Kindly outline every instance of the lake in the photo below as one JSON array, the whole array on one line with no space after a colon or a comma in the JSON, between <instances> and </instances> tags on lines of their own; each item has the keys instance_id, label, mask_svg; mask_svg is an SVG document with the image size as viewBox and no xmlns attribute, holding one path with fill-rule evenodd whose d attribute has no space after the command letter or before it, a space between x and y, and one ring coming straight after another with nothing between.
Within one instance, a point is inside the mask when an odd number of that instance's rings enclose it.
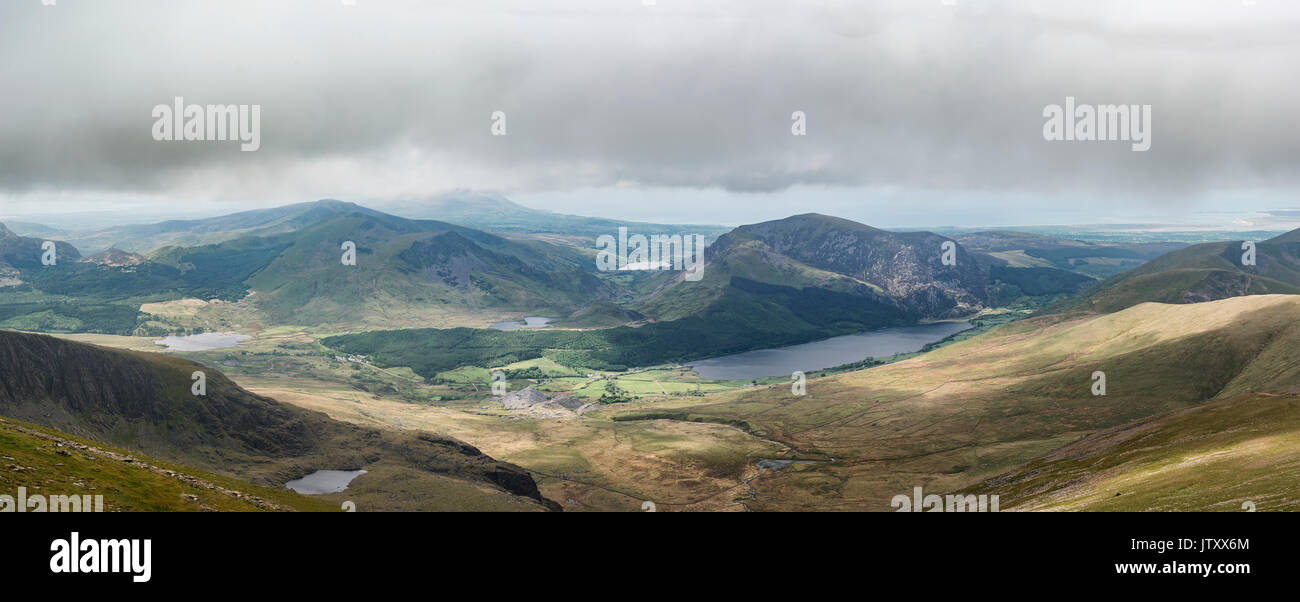
<instances>
[{"instance_id":1,"label":"lake","mask_svg":"<svg viewBox=\"0 0 1300 602\"><path fill-rule=\"evenodd\" d=\"M546 327L549 322L554 320L554 318L540 317L525 317L524 322L512 321L492 323L489 328L500 330L514 330L526 327L531 328L537 328Z\"/></svg>"},{"instance_id":2,"label":"lake","mask_svg":"<svg viewBox=\"0 0 1300 602\"><path fill-rule=\"evenodd\" d=\"M333 470L319 470L313 473L298 479L285 483L286 487L298 493L310 495L343 492L353 479L368 471L362 470L349 471Z\"/></svg>"},{"instance_id":3,"label":"lake","mask_svg":"<svg viewBox=\"0 0 1300 602\"><path fill-rule=\"evenodd\" d=\"M771 376L788 376L795 371L810 372L859 361L869 357L882 358L896 354L919 351L924 345L941 340L955 333L972 328L968 322L941 322L889 328L836 337L785 347L757 350L696 361L690 365L702 378L728 380L754 379Z\"/></svg>"},{"instance_id":4,"label":"lake","mask_svg":"<svg viewBox=\"0 0 1300 602\"><path fill-rule=\"evenodd\" d=\"M233 333L204 333L184 336L170 335L160 340L154 340L156 344L161 345L172 351L200 351L236 347L243 341L252 338L248 335Z\"/></svg>"}]
</instances>

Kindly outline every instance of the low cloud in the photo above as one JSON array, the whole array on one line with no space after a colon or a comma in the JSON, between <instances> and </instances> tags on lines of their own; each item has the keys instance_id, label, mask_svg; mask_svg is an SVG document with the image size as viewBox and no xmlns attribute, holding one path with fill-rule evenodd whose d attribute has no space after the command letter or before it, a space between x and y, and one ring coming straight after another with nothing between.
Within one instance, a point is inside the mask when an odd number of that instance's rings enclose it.
<instances>
[{"instance_id":1,"label":"low cloud","mask_svg":"<svg viewBox=\"0 0 1300 602\"><path fill-rule=\"evenodd\" d=\"M1217 190L1295 188L1300 154L1300 128L1293 116L1300 94L1291 74L1300 62L1300 7L1282 1L1046 2L825 2L723 1L457 2L357 0L355 7L327 1L196 1L70 2L5 2L0 13L0 198L80 194L293 201L322 197L411 197L456 188L486 188L519 195L607 187L718 189L747 193L810 187L885 188L1053 200L1064 191L1139 199L1168 207ZM1044 105L1062 103L1067 95L1089 104L1150 104L1153 112L1152 150L1134 154L1125 143L1048 142L1041 137ZM234 142L157 142L150 137L151 109L178 96L197 104L261 104L261 149L244 154ZM499 110L507 114L507 135L492 136L490 115ZM790 135L793 111L807 114L807 136Z\"/></svg>"}]
</instances>

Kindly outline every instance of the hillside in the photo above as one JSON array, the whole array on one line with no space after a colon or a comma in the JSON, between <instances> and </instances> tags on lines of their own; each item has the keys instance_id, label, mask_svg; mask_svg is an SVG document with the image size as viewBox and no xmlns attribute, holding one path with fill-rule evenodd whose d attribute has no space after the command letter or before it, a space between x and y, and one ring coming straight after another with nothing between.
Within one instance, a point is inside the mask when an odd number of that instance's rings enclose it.
<instances>
[{"instance_id":1,"label":"hillside","mask_svg":"<svg viewBox=\"0 0 1300 602\"><path fill-rule=\"evenodd\" d=\"M1221 242L1198 244L1163 255L1133 270L1107 279L1078 298L1062 304L1057 309L1063 311L1111 312L1148 301L1167 303L1196 303L1246 295L1300 293L1300 230L1256 243L1256 266L1242 266L1242 241Z\"/></svg>"},{"instance_id":2,"label":"hillside","mask_svg":"<svg viewBox=\"0 0 1300 602\"><path fill-rule=\"evenodd\" d=\"M999 495L1002 511L1243 511L1243 504L1253 504L1255 511L1300 511L1300 395L1259 393L1223 399L1098 432L1027 463L1013 471L967 489L964 493Z\"/></svg>"},{"instance_id":3,"label":"hillside","mask_svg":"<svg viewBox=\"0 0 1300 602\"><path fill-rule=\"evenodd\" d=\"M19 270L37 270L55 266L45 266L42 262L44 239L20 236L7 228L4 224L0 224L0 266L7 266ZM56 262L71 263L81 258L81 255L75 247L65 242L55 240Z\"/></svg>"},{"instance_id":4,"label":"hillside","mask_svg":"<svg viewBox=\"0 0 1300 602\"><path fill-rule=\"evenodd\" d=\"M0 494L17 498L18 488L26 488L27 495L102 496L102 511L339 511L341 507L316 497L301 495L285 489L265 487L132 453L17 421L0 419L0 479Z\"/></svg>"},{"instance_id":5,"label":"hillside","mask_svg":"<svg viewBox=\"0 0 1300 602\"><path fill-rule=\"evenodd\" d=\"M354 426L247 392L217 371L175 356L105 349L40 335L0 331L0 414L114 446L275 488L317 470L369 470L343 493L363 509L455 510L460 509L553 509L555 504L541 497L531 476L517 466L497 461L459 441L426 433L399 433ZM191 373L198 370L206 373L206 396L191 394Z\"/></svg>"},{"instance_id":6,"label":"hillside","mask_svg":"<svg viewBox=\"0 0 1300 602\"><path fill-rule=\"evenodd\" d=\"M589 272L595 269L571 250L537 241L520 243L490 234L434 220L408 220L388 215L344 214L293 234L276 238L285 245L261 268L244 282L257 293L256 302L273 320L295 323L319 323L363 319L368 315L386 319L401 311L421 312L440 308L456 311L485 308L568 314L586 302L608 296L605 285ZM340 261L342 241L353 241L357 249L356 266L346 266Z\"/></svg>"},{"instance_id":7,"label":"hillside","mask_svg":"<svg viewBox=\"0 0 1300 602\"><path fill-rule=\"evenodd\" d=\"M776 385L699 401L671 401L652 411L630 413L626 419L672 416L699 421L744 424L749 432L793 447L796 457L820 461L792 466L750 484L756 488L755 509L889 510L889 499L920 485L939 494L979 483L1088 434L1163 413L1194 407L1209 400L1287 389L1300 383L1300 301L1300 297L1270 294L1189 305L1144 304L1103 316L1044 316L1015 322L905 361L808 381L805 396L791 396L789 385ZM1108 379L1106 396L1092 395L1092 372L1103 371Z\"/></svg>"}]
</instances>

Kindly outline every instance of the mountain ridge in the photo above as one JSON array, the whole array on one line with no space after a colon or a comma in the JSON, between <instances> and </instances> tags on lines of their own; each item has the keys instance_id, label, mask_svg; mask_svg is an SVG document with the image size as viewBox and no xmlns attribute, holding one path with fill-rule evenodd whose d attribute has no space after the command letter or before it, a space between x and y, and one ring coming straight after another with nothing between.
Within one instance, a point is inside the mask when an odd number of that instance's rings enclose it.
<instances>
[{"instance_id":1,"label":"mountain ridge","mask_svg":"<svg viewBox=\"0 0 1300 602\"><path fill-rule=\"evenodd\" d=\"M1255 294L1300 294L1300 229L1255 244L1255 265L1243 265L1244 241L1227 241L1197 244L1162 255L1134 269L1106 279L1078 298L1058 303L1050 311L1078 311L1107 312L1116 311L1142 302L1195 303Z\"/></svg>"}]
</instances>

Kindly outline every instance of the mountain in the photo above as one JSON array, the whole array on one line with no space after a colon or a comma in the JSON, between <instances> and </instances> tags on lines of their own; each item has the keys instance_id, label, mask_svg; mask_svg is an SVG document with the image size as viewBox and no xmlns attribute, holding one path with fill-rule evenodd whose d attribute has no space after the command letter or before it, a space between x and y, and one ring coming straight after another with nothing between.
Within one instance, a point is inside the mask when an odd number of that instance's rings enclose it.
<instances>
[{"instance_id":1,"label":"mountain","mask_svg":"<svg viewBox=\"0 0 1300 602\"><path fill-rule=\"evenodd\" d=\"M20 236L7 228L4 224L0 224L0 267L7 266L20 270L38 270L55 266L45 266L41 260L45 252L43 246L45 239ZM55 254L56 266L59 262L68 263L80 259L81 255L74 246L62 241L53 241L55 245Z\"/></svg>"},{"instance_id":2,"label":"mountain","mask_svg":"<svg viewBox=\"0 0 1300 602\"><path fill-rule=\"evenodd\" d=\"M42 224L22 221L8 221L4 224L9 227L12 231L23 236L39 238L46 240L65 240L69 234L67 230L47 226Z\"/></svg>"},{"instance_id":3,"label":"mountain","mask_svg":"<svg viewBox=\"0 0 1300 602\"><path fill-rule=\"evenodd\" d=\"M461 190L426 199L384 202L374 205L390 213L414 219L436 219L485 231L538 234L555 234L593 239L603 234L616 235L619 227L627 227L631 230L666 235L678 234L682 235L697 234L711 238L726 232L727 228L718 225L688 224L658 224L562 214L529 208L518 204L501 195L489 193Z\"/></svg>"},{"instance_id":4,"label":"mountain","mask_svg":"<svg viewBox=\"0 0 1300 602\"><path fill-rule=\"evenodd\" d=\"M0 265L0 282L37 294L14 304L0 303L0 325L13 328L129 334L137 328L137 307L142 303L191 298L237 301L254 291L252 301L271 323L359 325L369 323L391 327L412 323L484 320L473 312L487 310L491 315L532 312L566 316L594 300L611 297L608 285L594 275L594 265L585 250L535 239L514 240L435 220L410 220L336 201L209 219L206 226L244 226L277 215L273 228L290 228L284 233L242 237L206 245L161 247L143 258L113 246L79 263L76 248L60 242L60 264L40 270L40 241L0 231L0 259L12 259L12 271ZM342 263L344 241L356 244L356 266ZM106 315L87 315L87 307L97 303Z\"/></svg>"},{"instance_id":5,"label":"mountain","mask_svg":"<svg viewBox=\"0 0 1300 602\"><path fill-rule=\"evenodd\" d=\"M810 319L825 321L805 297L813 290L822 302L841 308L840 322L856 322L865 327L911 322L921 318L947 318L971 314L985 302L985 277L971 256L955 244L955 266L941 264L942 245L950 239L926 232L894 233L844 219L811 213L740 227L718 238L706 251L703 279L696 284L668 274L672 280L635 304L637 310L660 319L671 319L708 312L710 307L723 303L732 305L777 306L774 317L793 312L801 322Z\"/></svg>"},{"instance_id":6,"label":"mountain","mask_svg":"<svg viewBox=\"0 0 1300 602\"><path fill-rule=\"evenodd\" d=\"M595 269L575 250L539 241L520 242L435 220L409 220L388 215L353 213L338 216L294 233L272 239L283 245L273 258L244 282L257 293L254 300L275 321L313 324L381 317L390 328L396 313L407 312L414 316L482 309L570 314L588 301L610 296L605 285L590 272ZM343 265L340 245L345 240L356 244L356 265Z\"/></svg>"},{"instance_id":7,"label":"mountain","mask_svg":"<svg viewBox=\"0 0 1300 602\"><path fill-rule=\"evenodd\" d=\"M192 220L171 220L157 223L129 225L82 231L67 232L33 224L23 226L33 232L44 231L60 234L59 239L64 240L80 249L93 253L113 247L125 251L144 254L166 246L198 246L219 243L247 236L267 236L295 231L340 214L349 213L383 214L354 203L327 199L318 201L293 204L268 209L252 210L211 218Z\"/></svg>"},{"instance_id":8,"label":"mountain","mask_svg":"<svg viewBox=\"0 0 1300 602\"><path fill-rule=\"evenodd\" d=\"M1246 295L1283 293L1292 294L1300 293L1300 229L1256 244L1256 265L1243 265L1243 241L1220 242L1199 244L1165 254L1131 271L1109 278L1076 299L1061 304L1056 310L1069 311L1111 312L1148 301L1167 303L1196 303Z\"/></svg>"},{"instance_id":9,"label":"mountain","mask_svg":"<svg viewBox=\"0 0 1300 602\"><path fill-rule=\"evenodd\" d=\"M1264 295L1187 305L1143 304L1105 315L1046 315L1017 321L904 361L820 378L809 372L805 395L794 397L788 384L757 387L696 401L684 400L624 413L619 420L662 419L671 415L687 421L741 425L749 433L792 447L789 457L810 460L749 482L756 492L750 508L772 510L891 510L890 500L919 486L937 495L975 486L1090 434L1215 401L1268 392L1285 393L1300 385L1300 296ZM1106 395L1093 395L1094 371L1106 375Z\"/></svg>"},{"instance_id":10,"label":"mountain","mask_svg":"<svg viewBox=\"0 0 1300 602\"><path fill-rule=\"evenodd\" d=\"M531 476L517 466L494 460L460 441L427 433L399 433L356 426L247 392L214 369L174 356L99 348L42 335L0 331L0 414L107 444L273 487L322 469L367 470L345 493L362 509L414 509L437 510L512 508L523 509L555 508L554 503L541 497ZM206 395L192 394L192 374L197 370L206 373Z\"/></svg>"}]
</instances>

